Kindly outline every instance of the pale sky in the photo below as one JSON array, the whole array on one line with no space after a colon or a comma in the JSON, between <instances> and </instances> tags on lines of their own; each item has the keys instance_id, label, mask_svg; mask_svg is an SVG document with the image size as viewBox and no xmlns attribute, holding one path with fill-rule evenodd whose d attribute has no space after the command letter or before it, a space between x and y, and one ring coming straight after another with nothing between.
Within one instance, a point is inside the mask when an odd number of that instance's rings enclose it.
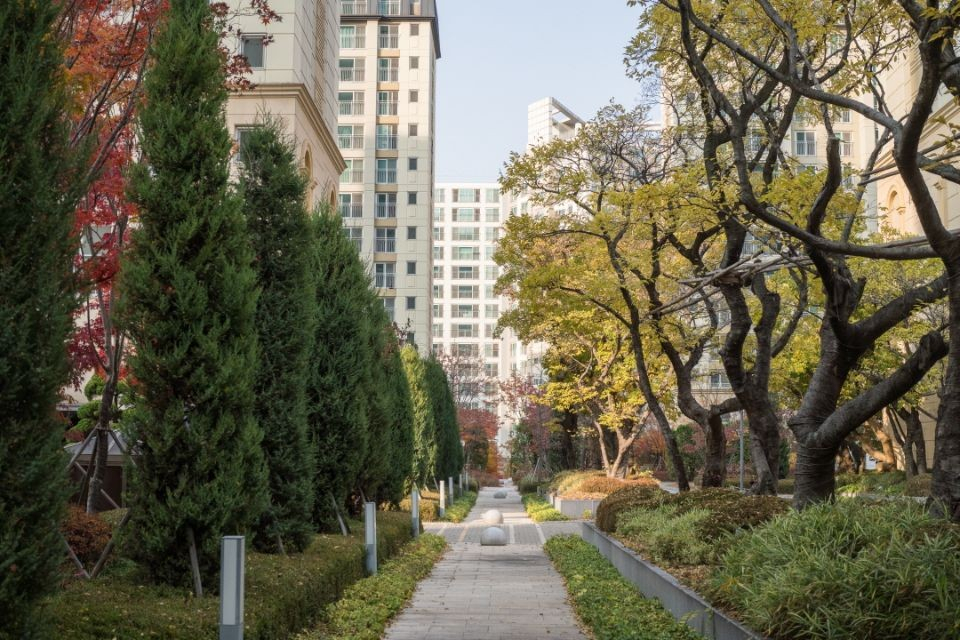
<instances>
[{"instance_id":1,"label":"pale sky","mask_svg":"<svg viewBox=\"0 0 960 640\"><path fill-rule=\"evenodd\" d=\"M510 150L522 151L526 143L527 105L547 96L553 96L586 121L613 98L631 108L640 101L640 84L626 77L622 54L636 28L639 9L627 7L625 0L437 0L442 58L437 63L436 130L436 181L495 181Z\"/></svg>"}]
</instances>

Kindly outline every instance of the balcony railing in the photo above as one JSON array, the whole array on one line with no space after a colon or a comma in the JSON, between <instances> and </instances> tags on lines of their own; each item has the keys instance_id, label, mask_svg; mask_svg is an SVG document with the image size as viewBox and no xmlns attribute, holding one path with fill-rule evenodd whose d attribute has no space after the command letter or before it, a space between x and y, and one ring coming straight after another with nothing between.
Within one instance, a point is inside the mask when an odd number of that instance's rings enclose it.
<instances>
[{"instance_id":1,"label":"balcony railing","mask_svg":"<svg viewBox=\"0 0 960 640\"><path fill-rule=\"evenodd\" d=\"M339 115L364 115L364 102L352 101L354 102L339 102Z\"/></svg>"},{"instance_id":2,"label":"balcony railing","mask_svg":"<svg viewBox=\"0 0 960 640\"><path fill-rule=\"evenodd\" d=\"M381 49L399 49L399 34L380 34L378 38L378 47Z\"/></svg>"},{"instance_id":3,"label":"balcony railing","mask_svg":"<svg viewBox=\"0 0 960 640\"><path fill-rule=\"evenodd\" d=\"M375 286L378 288L395 289L395 274L377 274L375 277Z\"/></svg>"},{"instance_id":4,"label":"balcony railing","mask_svg":"<svg viewBox=\"0 0 960 640\"><path fill-rule=\"evenodd\" d=\"M382 67L378 69L378 82L399 82L399 71L398 67L388 67L384 68Z\"/></svg>"},{"instance_id":5,"label":"balcony railing","mask_svg":"<svg viewBox=\"0 0 960 640\"><path fill-rule=\"evenodd\" d=\"M363 16L370 15L397 16L401 15L420 16L424 15L435 16L436 12L432 2L426 2L422 0L411 0L407 3L403 0L341 0L341 16Z\"/></svg>"},{"instance_id":6,"label":"balcony railing","mask_svg":"<svg viewBox=\"0 0 960 640\"><path fill-rule=\"evenodd\" d=\"M396 218L396 203L377 203L375 210L375 214L376 218Z\"/></svg>"},{"instance_id":7,"label":"balcony railing","mask_svg":"<svg viewBox=\"0 0 960 640\"><path fill-rule=\"evenodd\" d=\"M364 141L363 135L338 135L338 144L340 149L363 149Z\"/></svg>"},{"instance_id":8,"label":"balcony railing","mask_svg":"<svg viewBox=\"0 0 960 640\"><path fill-rule=\"evenodd\" d=\"M341 203L339 206L339 215L343 218L361 218L363 209L362 207L362 203Z\"/></svg>"},{"instance_id":9,"label":"balcony railing","mask_svg":"<svg viewBox=\"0 0 960 640\"><path fill-rule=\"evenodd\" d=\"M363 168L358 168L356 169L347 169L341 176L341 183L350 183L354 184L363 182Z\"/></svg>"},{"instance_id":10,"label":"balcony railing","mask_svg":"<svg viewBox=\"0 0 960 640\"><path fill-rule=\"evenodd\" d=\"M395 184L397 181L397 173L396 169L378 169L376 173L376 182L379 184Z\"/></svg>"},{"instance_id":11,"label":"balcony railing","mask_svg":"<svg viewBox=\"0 0 960 640\"><path fill-rule=\"evenodd\" d=\"M397 150L397 142L398 136L395 134L381 134L376 136L376 149L381 150Z\"/></svg>"},{"instance_id":12,"label":"balcony railing","mask_svg":"<svg viewBox=\"0 0 960 640\"><path fill-rule=\"evenodd\" d=\"M341 39L340 44L342 49L361 49L366 47L365 40L365 33L360 32L349 35L341 34Z\"/></svg>"},{"instance_id":13,"label":"balcony railing","mask_svg":"<svg viewBox=\"0 0 960 640\"><path fill-rule=\"evenodd\" d=\"M341 15L347 16L358 15L370 15L374 13L373 9L374 7L373 3L368 0L342 0L341 5Z\"/></svg>"},{"instance_id":14,"label":"balcony railing","mask_svg":"<svg viewBox=\"0 0 960 640\"><path fill-rule=\"evenodd\" d=\"M379 0L378 7L378 13L381 15L387 15L391 16L396 15L400 15L400 0Z\"/></svg>"},{"instance_id":15,"label":"balcony railing","mask_svg":"<svg viewBox=\"0 0 960 640\"><path fill-rule=\"evenodd\" d=\"M398 102L394 101L379 101L377 105L377 116L394 116L398 115Z\"/></svg>"},{"instance_id":16,"label":"balcony railing","mask_svg":"<svg viewBox=\"0 0 960 640\"><path fill-rule=\"evenodd\" d=\"M375 251L379 253L396 253L396 240L392 238L377 238Z\"/></svg>"},{"instance_id":17,"label":"balcony railing","mask_svg":"<svg viewBox=\"0 0 960 640\"><path fill-rule=\"evenodd\" d=\"M343 82L361 82L365 80L365 69L361 67L359 68L340 68L340 80Z\"/></svg>"}]
</instances>

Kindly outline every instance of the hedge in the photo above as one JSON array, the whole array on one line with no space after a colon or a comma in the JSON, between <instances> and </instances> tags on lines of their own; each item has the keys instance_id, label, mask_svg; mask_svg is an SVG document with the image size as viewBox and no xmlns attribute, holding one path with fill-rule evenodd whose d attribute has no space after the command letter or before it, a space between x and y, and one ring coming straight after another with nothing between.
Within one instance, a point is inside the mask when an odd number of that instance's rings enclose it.
<instances>
[{"instance_id":1,"label":"hedge","mask_svg":"<svg viewBox=\"0 0 960 640\"><path fill-rule=\"evenodd\" d=\"M564 521L569 519L550 505L546 499L534 494L522 495L522 501L529 517L535 522L554 521Z\"/></svg>"}]
</instances>

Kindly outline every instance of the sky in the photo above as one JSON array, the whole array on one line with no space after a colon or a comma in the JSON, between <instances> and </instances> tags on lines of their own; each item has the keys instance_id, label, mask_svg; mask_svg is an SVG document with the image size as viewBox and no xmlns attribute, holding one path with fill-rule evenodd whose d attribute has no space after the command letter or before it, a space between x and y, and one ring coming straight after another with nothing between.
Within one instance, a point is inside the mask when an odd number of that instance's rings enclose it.
<instances>
[{"instance_id":1,"label":"sky","mask_svg":"<svg viewBox=\"0 0 960 640\"><path fill-rule=\"evenodd\" d=\"M527 105L547 96L554 97L586 121L612 99L632 107L640 101L639 85L624 74L623 51L637 27L638 8L628 8L625 0L438 0L441 58L437 63L436 108L436 181L496 181L510 151L523 151L526 143Z\"/></svg>"}]
</instances>

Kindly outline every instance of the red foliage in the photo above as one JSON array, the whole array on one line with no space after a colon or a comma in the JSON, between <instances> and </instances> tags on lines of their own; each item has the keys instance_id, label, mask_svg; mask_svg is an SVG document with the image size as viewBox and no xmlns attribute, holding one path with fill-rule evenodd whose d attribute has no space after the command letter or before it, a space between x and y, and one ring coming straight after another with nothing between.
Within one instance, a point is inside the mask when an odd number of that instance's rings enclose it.
<instances>
[{"instance_id":1,"label":"red foliage","mask_svg":"<svg viewBox=\"0 0 960 640\"><path fill-rule=\"evenodd\" d=\"M85 565L96 561L109 541L112 534L112 527L97 516L88 514L82 509L75 506L70 506L66 518L61 527L62 532L67 542L77 556Z\"/></svg>"}]
</instances>

